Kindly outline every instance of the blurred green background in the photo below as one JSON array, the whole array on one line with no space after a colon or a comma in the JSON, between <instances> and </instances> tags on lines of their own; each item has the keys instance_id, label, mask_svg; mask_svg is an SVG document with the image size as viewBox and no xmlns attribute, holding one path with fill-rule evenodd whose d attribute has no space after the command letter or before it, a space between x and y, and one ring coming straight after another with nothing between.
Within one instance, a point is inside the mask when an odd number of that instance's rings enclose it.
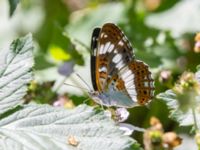
<instances>
[{"instance_id":1,"label":"blurred green background","mask_svg":"<svg viewBox=\"0 0 200 150\"><path fill-rule=\"evenodd\" d=\"M165 0L131 0L117 1L111 0L109 1L103 0L34 0L30 1L26 0L9 0L0 0L0 45L1 49L7 47L11 41L17 37L24 35L30 32L33 34L34 42L35 65L34 69L35 75L35 79L30 85L28 93L25 98L27 103L33 100L39 103L48 103L57 106L73 107L84 102L88 98L87 94L87 90L71 87L63 84L64 82L81 87L87 88L85 84L74 74L77 73L91 86L89 61L90 57L90 45L91 35L94 28L102 25L107 22L112 22L118 25L124 32L134 47L136 58L141 60L149 65L155 80L155 95L168 89L173 87L174 83L184 71L196 71L196 67L200 62L200 54L194 52L194 39L196 32L200 31L200 0L169 1ZM163 124L166 131L176 131L179 133L188 133L189 128L179 128L176 122L168 119L169 111L163 102L155 98L147 107L142 106L130 109L131 114L127 122L137 126L147 128L149 125L149 120L151 116L155 116L159 118ZM134 133L133 137L142 144L142 133ZM91 100L86 102L92 105L94 104Z\"/></svg>"}]
</instances>

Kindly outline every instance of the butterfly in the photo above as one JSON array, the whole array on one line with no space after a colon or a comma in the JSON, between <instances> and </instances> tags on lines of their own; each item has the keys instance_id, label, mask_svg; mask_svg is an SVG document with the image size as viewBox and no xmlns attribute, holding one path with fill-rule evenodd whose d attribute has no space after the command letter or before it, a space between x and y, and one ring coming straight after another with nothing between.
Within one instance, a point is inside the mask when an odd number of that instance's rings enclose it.
<instances>
[{"instance_id":1,"label":"butterfly","mask_svg":"<svg viewBox=\"0 0 200 150\"><path fill-rule=\"evenodd\" d=\"M127 38L124 34L115 24L111 23L106 23L100 29L99 27L94 29L92 34L91 45L91 78L94 91L90 92L89 93L93 100L101 105L108 106L108 107L112 106L129 108L138 105L138 104L143 105L149 102L153 98L154 92L154 81L152 78L148 65L141 61L136 59L134 55L133 49L130 43Z\"/></svg>"}]
</instances>

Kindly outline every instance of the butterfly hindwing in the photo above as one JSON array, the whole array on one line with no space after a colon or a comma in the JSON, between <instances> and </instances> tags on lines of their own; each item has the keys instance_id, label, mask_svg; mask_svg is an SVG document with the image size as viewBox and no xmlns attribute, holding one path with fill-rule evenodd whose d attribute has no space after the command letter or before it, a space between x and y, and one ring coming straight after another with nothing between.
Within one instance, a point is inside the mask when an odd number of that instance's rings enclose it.
<instances>
[{"instance_id":1,"label":"butterfly hindwing","mask_svg":"<svg viewBox=\"0 0 200 150\"><path fill-rule=\"evenodd\" d=\"M125 84L125 88L130 98L134 101L142 105L146 103L151 99L153 98L154 84L154 82L152 78L151 73L149 70L149 69L148 65L147 65L141 61L137 60L134 60L129 62L127 67L125 71L124 69L121 74L121 78L122 78Z\"/></svg>"},{"instance_id":2,"label":"butterfly hindwing","mask_svg":"<svg viewBox=\"0 0 200 150\"><path fill-rule=\"evenodd\" d=\"M151 72L149 70L148 65L147 65L141 61L137 60L133 60L128 63L127 66L123 67L118 73L118 75L113 76L110 82L113 82L114 80L114 89L121 92L126 95L134 102L136 102L142 105L146 103L151 99L153 98L154 85L153 80L151 76Z\"/></svg>"},{"instance_id":3,"label":"butterfly hindwing","mask_svg":"<svg viewBox=\"0 0 200 150\"><path fill-rule=\"evenodd\" d=\"M154 81L152 77L151 72L149 70L149 66L144 63L141 61L137 60L135 61L131 61L133 62L129 63L129 68L131 69L135 76L134 79L134 84L136 88L135 87L137 94L137 102L142 105L147 103L153 98L154 94Z\"/></svg>"}]
</instances>

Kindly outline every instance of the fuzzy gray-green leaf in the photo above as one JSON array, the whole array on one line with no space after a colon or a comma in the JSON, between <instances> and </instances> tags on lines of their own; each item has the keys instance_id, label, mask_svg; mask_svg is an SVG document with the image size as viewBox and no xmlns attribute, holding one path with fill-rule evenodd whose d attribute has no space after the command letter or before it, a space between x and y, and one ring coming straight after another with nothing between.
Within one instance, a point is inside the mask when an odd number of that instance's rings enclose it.
<instances>
[{"instance_id":1,"label":"fuzzy gray-green leaf","mask_svg":"<svg viewBox=\"0 0 200 150\"><path fill-rule=\"evenodd\" d=\"M171 118L179 122L181 126L195 125L194 124L194 120L192 112L192 109L190 109L186 112L181 111L180 107L179 109L179 104L177 99L177 95L171 90L167 90L166 92L162 93L161 92L158 96L157 94L157 98L161 99L165 102L166 102L167 105L170 110L170 118ZM198 110L196 108L195 110L196 117L197 123L197 125L200 129L200 114Z\"/></svg>"},{"instance_id":2,"label":"fuzzy gray-green leaf","mask_svg":"<svg viewBox=\"0 0 200 150\"><path fill-rule=\"evenodd\" d=\"M27 89L27 85L30 81L32 78L32 74L31 69L33 65L33 56L32 49L33 51L32 39L32 35L28 35L24 37L16 40L12 42L8 51L4 52L6 51L1 50L0 53L0 105L0 114L1 114L12 108L17 106L17 105L22 103L22 100L21 100L26 93Z\"/></svg>"},{"instance_id":3,"label":"fuzzy gray-green leaf","mask_svg":"<svg viewBox=\"0 0 200 150\"><path fill-rule=\"evenodd\" d=\"M85 105L80 106L74 109L68 110L60 108L55 108L48 105L27 105L21 110L0 121L0 138L0 142L2 147L7 150L12 150L11 145L16 145L15 150L21 149L32 150L52 150L74 150L78 149L89 150L128 150L133 148L133 150L139 150L138 144L132 139L130 137L123 134L124 132L107 116L106 116L104 112ZM73 137L77 143L77 145L72 145L69 141L70 137Z\"/></svg>"}]
</instances>

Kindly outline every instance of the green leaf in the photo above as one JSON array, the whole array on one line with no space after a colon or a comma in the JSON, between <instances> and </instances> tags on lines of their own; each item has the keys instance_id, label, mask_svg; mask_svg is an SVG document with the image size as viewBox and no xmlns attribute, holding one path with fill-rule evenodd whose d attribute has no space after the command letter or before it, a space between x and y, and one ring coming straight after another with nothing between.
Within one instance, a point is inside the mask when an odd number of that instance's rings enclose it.
<instances>
[{"instance_id":1,"label":"green leaf","mask_svg":"<svg viewBox=\"0 0 200 150\"><path fill-rule=\"evenodd\" d=\"M99 7L94 7L91 9L84 9L80 11L78 15L76 11L74 14L73 13L70 22L66 28L66 30L69 36L70 37L79 41L88 47L90 43L92 31L95 27L100 26L102 26L104 23L109 22L117 23L124 18L125 18L124 13L126 9L122 2L118 2L114 3L107 3L97 6Z\"/></svg>"},{"instance_id":2,"label":"green leaf","mask_svg":"<svg viewBox=\"0 0 200 150\"><path fill-rule=\"evenodd\" d=\"M19 2L19 0L9 0L10 10L9 14L10 12L10 16L12 16Z\"/></svg>"},{"instance_id":3,"label":"green leaf","mask_svg":"<svg viewBox=\"0 0 200 150\"><path fill-rule=\"evenodd\" d=\"M200 72L200 65L197 66L197 71Z\"/></svg>"},{"instance_id":4,"label":"green leaf","mask_svg":"<svg viewBox=\"0 0 200 150\"><path fill-rule=\"evenodd\" d=\"M165 30L170 30L175 33L177 34L194 33L199 31L200 22L199 18L200 8L199 10L200 2L200 1L192 0L190 1L180 1L173 6L172 8L160 13L158 13L152 14L147 17L146 23L150 26L158 29ZM193 20L192 23L191 25L191 20Z\"/></svg>"},{"instance_id":5,"label":"green leaf","mask_svg":"<svg viewBox=\"0 0 200 150\"><path fill-rule=\"evenodd\" d=\"M1 60L0 64L0 114L1 114L12 108L16 107L17 105L22 103L22 101L21 100L26 93L27 87L26 85L29 83L32 78L32 73L31 69L33 65L33 54L32 52L33 48L32 41L32 37L30 34L22 38L16 40L12 42L8 51L0 51Z\"/></svg>"},{"instance_id":6,"label":"green leaf","mask_svg":"<svg viewBox=\"0 0 200 150\"><path fill-rule=\"evenodd\" d=\"M134 150L138 150L140 149L138 145L134 140L127 136L123 135L124 132L121 130L119 128L104 112L85 105L81 105L74 109L68 110L61 108L57 108L47 105L26 105L23 109L19 111L0 121L0 142L1 144L0 149L12 150L15 146L15 150L22 149L32 150L35 149L40 150L38 149L45 150L51 149L58 150L74 150L78 149L89 150L126 150L130 149ZM73 146L69 141L72 136L77 143Z\"/></svg>"},{"instance_id":7,"label":"green leaf","mask_svg":"<svg viewBox=\"0 0 200 150\"><path fill-rule=\"evenodd\" d=\"M179 104L177 99L177 95L171 90L167 90L166 92L162 93L161 93L158 95L157 96L158 99L162 99L167 105L170 110L170 115L169 117L179 122L181 126L185 126L194 125L194 118L193 114L192 109L190 109L186 112L181 111L179 108ZM196 109L195 107L195 116L197 121L197 125L199 129L200 127L200 114L198 110L198 106Z\"/></svg>"}]
</instances>

